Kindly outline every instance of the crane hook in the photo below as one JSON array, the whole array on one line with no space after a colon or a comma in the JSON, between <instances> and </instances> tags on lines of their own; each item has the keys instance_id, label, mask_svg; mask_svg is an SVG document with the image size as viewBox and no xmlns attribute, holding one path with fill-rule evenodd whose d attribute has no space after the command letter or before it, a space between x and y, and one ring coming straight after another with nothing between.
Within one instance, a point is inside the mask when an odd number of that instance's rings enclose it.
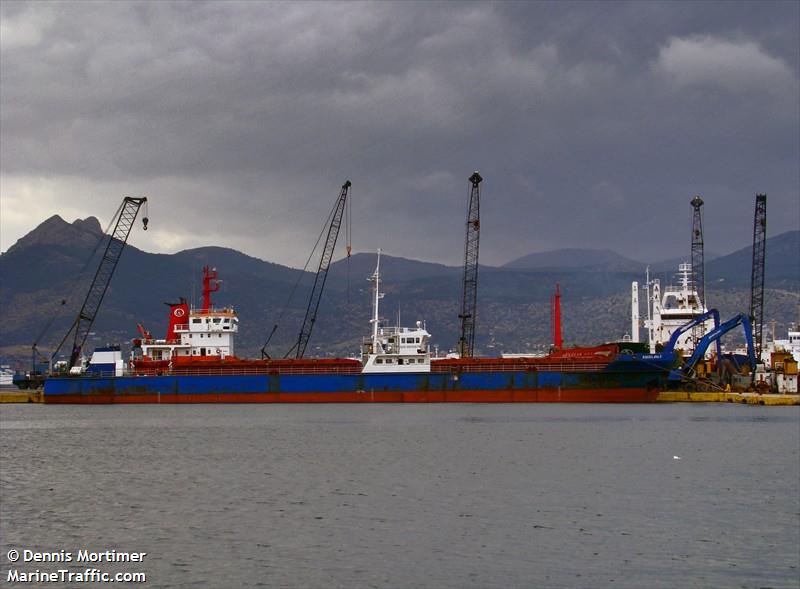
<instances>
[{"instance_id":1,"label":"crane hook","mask_svg":"<svg viewBox=\"0 0 800 589\"><path fill-rule=\"evenodd\" d=\"M148 226L149 218L145 216L144 218L143 216L143 229L145 232L148 228Z\"/></svg>"}]
</instances>

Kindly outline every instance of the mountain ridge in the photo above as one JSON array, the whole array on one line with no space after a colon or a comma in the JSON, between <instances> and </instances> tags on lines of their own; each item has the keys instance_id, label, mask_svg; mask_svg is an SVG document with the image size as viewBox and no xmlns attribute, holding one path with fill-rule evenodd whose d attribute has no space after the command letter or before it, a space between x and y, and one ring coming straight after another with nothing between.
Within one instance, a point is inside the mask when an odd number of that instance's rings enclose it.
<instances>
[{"instance_id":1,"label":"mountain ridge","mask_svg":"<svg viewBox=\"0 0 800 589\"><path fill-rule=\"evenodd\" d=\"M198 301L201 289L201 270L204 265L216 266L223 281L221 290L213 296L216 304L236 306L243 328L237 341L239 355L257 355L273 325L280 325L271 343L271 355L283 354L297 338L314 274L253 257L226 247L208 246L167 254L147 253L128 243L94 327L92 344L130 341L139 322L159 336L166 327L165 303L181 296ZM621 337L629 329L630 281L644 282L643 271L618 269L613 265L602 267L567 267L519 268L480 266L476 344L481 351L524 351L549 344L549 300L556 282L561 285L565 341L576 344L590 344ZM31 344L56 309L62 310L42 344L51 345L59 340L74 317L98 262L85 262L97 244L99 221L90 219L69 223L54 215L0 256L0 356L28 358ZM462 268L381 254L382 288L387 294L382 306L385 316L394 317L398 311L410 321L424 318L442 351L451 348L458 339ZM368 277L374 272L376 254L363 252L337 259L331 266L309 352L320 355L356 353L362 336L369 330L370 300ZM800 273L787 260L787 253L798 247L800 232L788 232L768 239L767 284L767 316L777 318L779 330L792 321L800 284ZM709 301L725 315L747 310L750 273L746 248L707 264Z\"/></svg>"}]
</instances>

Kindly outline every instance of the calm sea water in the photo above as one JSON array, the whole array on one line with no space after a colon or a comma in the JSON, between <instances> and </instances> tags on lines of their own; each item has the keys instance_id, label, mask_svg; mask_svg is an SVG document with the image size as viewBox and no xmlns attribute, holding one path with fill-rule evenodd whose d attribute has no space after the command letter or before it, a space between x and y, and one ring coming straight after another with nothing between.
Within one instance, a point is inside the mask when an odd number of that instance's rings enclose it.
<instances>
[{"instance_id":1,"label":"calm sea water","mask_svg":"<svg viewBox=\"0 0 800 589\"><path fill-rule=\"evenodd\" d=\"M51 563L11 566L6 557L8 549L48 551L111 550L149 553L139 565L91 565L106 571L146 572L149 587L650 587L800 587L800 408L727 405L463 405L167 406L64 407L33 405L4 406L1 410L0 585L6 586L8 569L53 571L65 566Z\"/></svg>"}]
</instances>

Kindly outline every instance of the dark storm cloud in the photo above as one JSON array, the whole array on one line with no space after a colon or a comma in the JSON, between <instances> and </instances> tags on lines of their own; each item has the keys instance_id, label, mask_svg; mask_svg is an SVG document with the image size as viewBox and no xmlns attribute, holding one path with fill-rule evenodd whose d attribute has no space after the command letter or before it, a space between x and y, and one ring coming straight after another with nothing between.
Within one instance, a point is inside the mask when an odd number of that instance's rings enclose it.
<instances>
[{"instance_id":1,"label":"dark storm cloud","mask_svg":"<svg viewBox=\"0 0 800 589\"><path fill-rule=\"evenodd\" d=\"M691 196L699 192L705 200L707 249L724 252L748 243L754 193L765 190L770 198L770 234L798 227L798 18L798 3L505 3L501 4L149 3L2 3L2 153L4 234L27 231L37 221L64 208L88 213L111 209L122 194L147 193L157 211L146 248L166 250L211 243L236 247L265 259L302 264L345 177L354 181L354 246L362 251L380 246L392 254L459 263L469 175L476 168L484 175L482 260L497 264L532 251L572 246L607 247L647 260L688 252ZM8 214L8 206L33 201L26 214Z\"/></svg>"}]
</instances>

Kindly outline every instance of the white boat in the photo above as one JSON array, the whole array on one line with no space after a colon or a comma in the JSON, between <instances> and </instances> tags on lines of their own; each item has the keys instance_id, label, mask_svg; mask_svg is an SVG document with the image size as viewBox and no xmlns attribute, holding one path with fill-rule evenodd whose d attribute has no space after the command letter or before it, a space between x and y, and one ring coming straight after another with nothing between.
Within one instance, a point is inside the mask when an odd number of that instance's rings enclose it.
<instances>
[{"instance_id":1,"label":"white boat","mask_svg":"<svg viewBox=\"0 0 800 589\"><path fill-rule=\"evenodd\" d=\"M430 351L429 344L430 336L422 321L417 321L415 328L384 326L379 314L379 303L385 294L380 292L380 251L379 249L375 271L369 280L373 282L373 298L372 331L371 336L362 342L361 351L362 373L398 373L407 372L411 373L430 372Z\"/></svg>"}]
</instances>

